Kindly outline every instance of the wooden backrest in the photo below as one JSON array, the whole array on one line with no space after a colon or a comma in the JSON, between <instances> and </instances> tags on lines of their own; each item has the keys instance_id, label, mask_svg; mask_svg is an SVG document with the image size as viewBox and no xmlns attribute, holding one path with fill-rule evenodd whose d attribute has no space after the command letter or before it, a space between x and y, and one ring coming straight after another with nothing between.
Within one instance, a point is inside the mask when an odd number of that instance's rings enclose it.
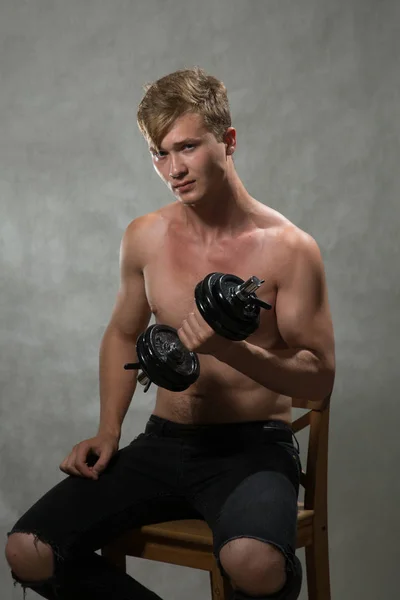
<instances>
[{"instance_id":1,"label":"wooden backrest","mask_svg":"<svg viewBox=\"0 0 400 600\"><path fill-rule=\"evenodd\" d=\"M314 510L316 514L326 512L327 506L327 485L328 451L330 396L320 401L311 401L292 398L292 406L296 408L305 409L304 413L293 421L292 427L295 434L309 426L308 448L306 465L303 464L303 472L301 478L301 485L305 488L304 501L304 509L309 510Z\"/></svg>"}]
</instances>

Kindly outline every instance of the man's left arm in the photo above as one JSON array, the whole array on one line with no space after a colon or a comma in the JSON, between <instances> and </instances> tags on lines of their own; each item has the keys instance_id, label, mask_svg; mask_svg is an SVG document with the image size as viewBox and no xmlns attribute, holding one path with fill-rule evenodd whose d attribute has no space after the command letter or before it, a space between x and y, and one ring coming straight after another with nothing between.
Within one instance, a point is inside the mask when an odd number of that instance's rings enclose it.
<instances>
[{"instance_id":1,"label":"man's left arm","mask_svg":"<svg viewBox=\"0 0 400 600\"><path fill-rule=\"evenodd\" d=\"M216 355L217 359L229 365L265 387L283 395L312 400L320 400L330 395L334 384L335 364L334 336L328 297L325 274L322 258L317 244L313 238L304 232L298 230L289 232L288 251L290 255L280 276L275 307L278 329L288 348L280 349L264 349L245 341L227 343Z\"/></svg>"}]
</instances>

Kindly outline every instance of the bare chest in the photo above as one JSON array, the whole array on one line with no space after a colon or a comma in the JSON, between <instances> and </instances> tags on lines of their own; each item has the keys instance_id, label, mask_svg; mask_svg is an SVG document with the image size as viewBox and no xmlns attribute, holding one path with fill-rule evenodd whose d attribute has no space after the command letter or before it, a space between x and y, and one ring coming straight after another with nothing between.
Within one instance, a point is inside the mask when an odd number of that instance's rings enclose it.
<instances>
[{"instance_id":1,"label":"bare chest","mask_svg":"<svg viewBox=\"0 0 400 600\"><path fill-rule=\"evenodd\" d=\"M147 300L157 323L163 323L175 328L179 328L183 320L193 309L195 305L194 292L195 286L207 275L212 272L231 273L245 280L254 275L265 281L257 292L257 296L273 305L271 311L261 310L260 328L248 339L253 343L265 348L277 345L281 340L276 322L275 303L277 291L278 273L272 256L268 251L268 246L260 235L254 235L212 246L206 250L190 240L166 236L145 267L144 272Z\"/></svg>"}]
</instances>

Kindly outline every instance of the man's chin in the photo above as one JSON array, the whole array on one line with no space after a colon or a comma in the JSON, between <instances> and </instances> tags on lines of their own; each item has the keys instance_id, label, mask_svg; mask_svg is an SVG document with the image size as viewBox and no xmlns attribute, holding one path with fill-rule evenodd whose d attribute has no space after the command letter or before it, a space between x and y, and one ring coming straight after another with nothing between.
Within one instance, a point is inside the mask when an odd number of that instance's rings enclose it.
<instances>
[{"instance_id":1,"label":"man's chin","mask_svg":"<svg viewBox=\"0 0 400 600\"><path fill-rule=\"evenodd\" d=\"M186 194L188 195L177 196L177 200L186 205L196 203L200 200L201 200L201 196L198 194Z\"/></svg>"}]
</instances>

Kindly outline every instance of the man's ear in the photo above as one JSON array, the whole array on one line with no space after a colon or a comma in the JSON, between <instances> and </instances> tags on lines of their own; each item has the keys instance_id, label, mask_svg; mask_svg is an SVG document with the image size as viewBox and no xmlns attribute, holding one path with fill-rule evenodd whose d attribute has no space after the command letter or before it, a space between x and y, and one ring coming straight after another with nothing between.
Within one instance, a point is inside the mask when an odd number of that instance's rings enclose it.
<instances>
[{"instance_id":1,"label":"man's ear","mask_svg":"<svg viewBox=\"0 0 400 600\"><path fill-rule=\"evenodd\" d=\"M227 155L232 155L234 152L236 148L236 129L232 127L228 127L224 135L224 142L226 147L226 151Z\"/></svg>"}]
</instances>

